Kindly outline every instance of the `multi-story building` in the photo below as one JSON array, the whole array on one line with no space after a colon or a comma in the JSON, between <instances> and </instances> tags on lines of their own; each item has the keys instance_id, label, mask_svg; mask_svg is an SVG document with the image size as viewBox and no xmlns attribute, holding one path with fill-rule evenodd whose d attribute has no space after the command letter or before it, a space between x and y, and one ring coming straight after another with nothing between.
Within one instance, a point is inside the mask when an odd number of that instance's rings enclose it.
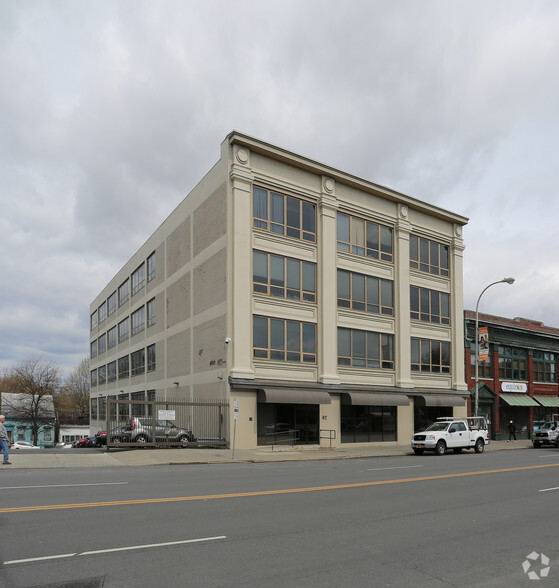
<instances>
[{"instance_id":1,"label":"multi-story building","mask_svg":"<svg viewBox=\"0 0 559 588\"><path fill-rule=\"evenodd\" d=\"M508 423L512 420L515 425L518 438L529 438L535 422L559 420L559 384L557 378L557 366L559 358L559 329L546 326L542 322L521 318L510 319L493 315L478 313L479 328L487 328L488 336L486 342L488 347L487 360L480 360L478 366L478 413L491 417L492 439L508 439ZM472 415L475 411L475 311L465 310L466 359L466 379L472 392L469 404Z\"/></svg>"},{"instance_id":2,"label":"multi-story building","mask_svg":"<svg viewBox=\"0 0 559 588\"><path fill-rule=\"evenodd\" d=\"M236 447L254 447L268 442L277 431L295 431L298 444L331 444L365 442L408 442L413 431L441 414L465 415L467 391L464 375L462 232L466 218L234 131L222 143L220 160L97 296L91 305L91 430L103 429L107 395L126 399L209 398L235 399Z\"/></svg>"}]
</instances>

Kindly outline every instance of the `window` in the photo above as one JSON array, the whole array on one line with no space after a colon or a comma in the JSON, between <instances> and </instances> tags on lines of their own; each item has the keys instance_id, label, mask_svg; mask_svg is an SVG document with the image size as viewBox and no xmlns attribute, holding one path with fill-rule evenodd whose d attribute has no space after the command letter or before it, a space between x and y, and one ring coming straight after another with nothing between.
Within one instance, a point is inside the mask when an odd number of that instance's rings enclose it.
<instances>
[{"instance_id":1,"label":"window","mask_svg":"<svg viewBox=\"0 0 559 588\"><path fill-rule=\"evenodd\" d=\"M90 343L90 356L92 359L96 357L97 357L98 351L97 344L97 340L96 340Z\"/></svg>"},{"instance_id":2,"label":"window","mask_svg":"<svg viewBox=\"0 0 559 588\"><path fill-rule=\"evenodd\" d=\"M98 367L98 384L101 385L106 383L106 374L107 372L106 365Z\"/></svg>"},{"instance_id":3,"label":"window","mask_svg":"<svg viewBox=\"0 0 559 588\"><path fill-rule=\"evenodd\" d=\"M107 314L107 304L105 300L99 307L98 312L98 316L99 324L106 320Z\"/></svg>"},{"instance_id":4,"label":"window","mask_svg":"<svg viewBox=\"0 0 559 588\"><path fill-rule=\"evenodd\" d=\"M394 312L393 293L393 283L392 281L342 270L338 270L337 275L337 303L338 307L369 312L369 313L382 314L393 316Z\"/></svg>"},{"instance_id":5,"label":"window","mask_svg":"<svg viewBox=\"0 0 559 588\"><path fill-rule=\"evenodd\" d=\"M255 358L302 363L316 363L316 326L313 324L287 320L255 316L253 322L253 354Z\"/></svg>"},{"instance_id":6,"label":"window","mask_svg":"<svg viewBox=\"0 0 559 588\"><path fill-rule=\"evenodd\" d=\"M376 369L394 369L394 335L344 328L338 328L338 365L343 366L360 367Z\"/></svg>"},{"instance_id":7,"label":"window","mask_svg":"<svg viewBox=\"0 0 559 588\"><path fill-rule=\"evenodd\" d=\"M557 383L557 378L556 368L557 364L557 358L556 354L542 351L534 351L533 355L534 375L534 381L540 382Z\"/></svg>"},{"instance_id":8,"label":"window","mask_svg":"<svg viewBox=\"0 0 559 588\"><path fill-rule=\"evenodd\" d=\"M117 342L117 328L116 326L112 328L107 332L107 345L108 349L110 349L116 346Z\"/></svg>"},{"instance_id":9,"label":"window","mask_svg":"<svg viewBox=\"0 0 559 588\"><path fill-rule=\"evenodd\" d=\"M99 420L105 420L106 418L106 411L107 399L104 397L100 397L98 398L99 408Z\"/></svg>"},{"instance_id":10,"label":"window","mask_svg":"<svg viewBox=\"0 0 559 588\"><path fill-rule=\"evenodd\" d=\"M111 315L116 311L117 307L117 295L116 291L111 294L107 300L108 312L109 317Z\"/></svg>"},{"instance_id":11,"label":"window","mask_svg":"<svg viewBox=\"0 0 559 588\"><path fill-rule=\"evenodd\" d=\"M106 350L107 341L106 334L103 334L99 337L98 342L98 353L99 355L103 354Z\"/></svg>"},{"instance_id":12,"label":"window","mask_svg":"<svg viewBox=\"0 0 559 588\"><path fill-rule=\"evenodd\" d=\"M263 189L255 186L253 190L253 226L270 232L312 242L316 242L316 208L314 204Z\"/></svg>"},{"instance_id":13,"label":"window","mask_svg":"<svg viewBox=\"0 0 559 588\"><path fill-rule=\"evenodd\" d=\"M500 379L527 380L527 353L525 349L503 346L499 346L498 350L499 356L499 375Z\"/></svg>"},{"instance_id":14,"label":"window","mask_svg":"<svg viewBox=\"0 0 559 588\"><path fill-rule=\"evenodd\" d=\"M130 296L130 286L129 279L128 279L118 288L119 307L129 300Z\"/></svg>"},{"instance_id":15,"label":"window","mask_svg":"<svg viewBox=\"0 0 559 588\"><path fill-rule=\"evenodd\" d=\"M90 405L91 403L91 418L94 420L98 419L97 418L97 398L91 398ZM71 439L74 440L76 439Z\"/></svg>"},{"instance_id":16,"label":"window","mask_svg":"<svg viewBox=\"0 0 559 588\"><path fill-rule=\"evenodd\" d=\"M144 416L144 410L145 404L141 404L137 403L145 401L145 392L141 391L142 392L137 392L131 393L130 397L132 402L131 408L132 416ZM133 402L136 401L136 403Z\"/></svg>"},{"instance_id":17,"label":"window","mask_svg":"<svg viewBox=\"0 0 559 588\"><path fill-rule=\"evenodd\" d=\"M414 286L410 286L410 318L418 320L433 323L446 325L450 325L449 302L449 294L436 291L425 288L421 288Z\"/></svg>"},{"instance_id":18,"label":"window","mask_svg":"<svg viewBox=\"0 0 559 588\"><path fill-rule=\"evenodd\" d=\"M129 319L127 318L125 319L119 323L118 328L118 342L121 343L129 338Z\"/></svg>"},{"instance_id":19,"label":"window","mask_svg":"<svg viewBox=\"0 0 559 588\"><path fill-rule=\"evenodd\" d=\"M155 371L156 367L156 349L155 344L154 344L147 347L147 370L148 372Z\"/></svg>"},{"instance_id":20,"label":"window","mask_svg":"<svg viewBox=\"0 0 559 588\"><path fill-rule=\"evenodd\" d=\"M425 339L411 338L411 370L418 372L441 373L447 374L450 373L450 343Z\"/></svg>"},{"instance_id":21,"label":"window","mask_svg":"<svg viewBox=\"0 0 559 588\"><path fill-rule=\"evenodd\" d=\"M145 326L145 307L143 306L131 314L131 334L135 335L144 330Z\"/></svg>"},{"instance_id":22,"label":"window","mask_svg":"<svg viewBox=\"0 0 559 588\"><path fill-rule=\"evenodd\" d=\"M155 252L148 257L147 262L147 281L149 282L156 278L156 256Z\"/></svg>"},{"instance_id":23,"label":"window","mask_svg":"<svg viewBox=\"0 0 559 588\"><path fill-rule=\"evenodd\" d=\"M353 443L383 441L397 441L397 406L362 406L343 404L341 406L341 443Z\"/></svg>"},{"instance_id":24,"label":"window","mask_svg":"<svg viewBox=\"0 0 559 588\"><path fill-rule=\"evenodd\" d=\"M97 369L93 369L95 370L91 370L90 376L91 386L97 386L98 378Z\"/></svg>"},{"instance_id":25,"label":"window","mask_svg":"<svg viewBox=\"0 0 559 588\"><path fill-rule=\"evenodd\" d=\"M116 380L117 376L117 365L116 361L114 361L107 364L107 378L108 382L112 382Z\"/></svg>"},{"instance_id":26,"label":"window","mask_svg":"<svg viewBox=\"0 0 559 588\"><path fill-rule=\"evenodd\" d=\"M254 251L253 256L253 292L265 294L278 297L312 302L316 302L316 264L280 256Z\"/></svg>"},{"instance_id":27,"label":"window","mask_svg":"<svg viewBox=\"0 0 559 588\"><path fill-rule=\"evenodd\" d=\"M142 374L145 372L145 351L146 350L142 349L138 351L131 354L131 375L134 376Z\"/></svg>"},{"instance_id":28,"label":"window","mask_svg":"<svg viewBox=\"0 0 559 588\"><path fill-rule=\"evenodd\" d=\"M155 324L156 322L156 307L155 298L154 298L147 302L147 326L149 327Z\"/></svg>"},{"instance_id":29,"label":"window","mask_svg":"<svg viewBox=\"0 0 559 588\"><path fill-rule=\"evenodd\" d=\"M118 380L130 377L129 376L129 364L130 364L128 355L118 359Z\"/></svg>"},{"instance_id":30,"label":"window","mask_svg":"<svg viewBox=\"0 0 559 588\"><path fill-rule=\"evenodd\" d=\"M488 360L484 361L479 360L478 367L478 376L481 378L492 378L492 355L491 348L488 356ZM476 373L475 372L475 359L476 347L475 342L470 343L472 374Z\"/></svg>"},{"instance_id":31,"label":"window","mask_svg":"<svg viewBox=\"0 0 559 588\"><path fill-rule=\"evenodd\" d=\"M98 323L98 311L96 310L91 314L90 319L90 324L91 330L92 330L97 327Z\"/></svg>"},{"instance_id":32,"label":"window","mask_svg":"<svg viewBox=\"0 0 559 588\"><path fill-rule=\"evenodd\" d=\"M132 286L132 296L139 292L143 288L145 284L145 263L142 263L132 274L131 278Z\"/></svg>"},{"instance_id":33,"label":"window","mask_svg":"<svg viewBox=\"0 0 559 588\"><path fill-rule=\"evenodd\" d=\"M370 258L389 262L393 261L392 228L373 222L366 221L346 214L338 213L337 218L337 248L343 251L347 251L352 253Z\"/></svg>"},{"instance_id":34,"label":"window","mask_svg":"<svg viewBox=\"0 0 559 588\"><path fill-rule=\"evenodd\" d=\"M445 245L414 235L410 235L410 268L423 272L446 277L449 277L449 247Z\"/></svg>"}]
</instances>

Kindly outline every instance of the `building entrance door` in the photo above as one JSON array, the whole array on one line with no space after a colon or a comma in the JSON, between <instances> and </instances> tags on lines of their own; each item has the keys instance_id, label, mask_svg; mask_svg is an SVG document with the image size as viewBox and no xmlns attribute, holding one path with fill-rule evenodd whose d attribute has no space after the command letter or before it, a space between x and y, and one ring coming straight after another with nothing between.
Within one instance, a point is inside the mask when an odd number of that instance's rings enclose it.
<instances>
[{"instance_id":1,"label":"building entrance door","mask_svg":"<svg viewBox=\"0 0 559 588\"><path fill-rule=\"evenodd\" d=\"M299 431L299 444L319 444L319 409L318 405L295 405L295 429Z\"/></svg>"}]
</instances>

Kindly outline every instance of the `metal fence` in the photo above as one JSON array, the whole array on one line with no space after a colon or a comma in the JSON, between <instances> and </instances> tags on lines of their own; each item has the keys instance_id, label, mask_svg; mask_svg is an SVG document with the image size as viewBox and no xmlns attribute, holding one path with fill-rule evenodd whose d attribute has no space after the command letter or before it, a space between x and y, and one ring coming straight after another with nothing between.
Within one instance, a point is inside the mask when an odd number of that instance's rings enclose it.
<instances>
[{"instance_id":1,"label":"metal fence","mask_svg":"<svg viewBox=\"0 0 559 588\"><path fill-rule=\"evenodd\" d=\"M146 401L108 398L106 431L107 447L137 447L141 446L156 447L228 447L229 431L229 401L220 399L168 400L150 400Z\"/></svg>"}]
</instances>

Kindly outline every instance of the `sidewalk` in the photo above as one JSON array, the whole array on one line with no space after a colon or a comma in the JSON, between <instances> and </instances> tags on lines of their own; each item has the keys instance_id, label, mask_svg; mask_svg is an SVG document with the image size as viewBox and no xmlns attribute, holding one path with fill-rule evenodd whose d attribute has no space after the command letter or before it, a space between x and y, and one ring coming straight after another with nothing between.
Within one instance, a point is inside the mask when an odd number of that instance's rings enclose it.
<instances>
[{"instance_id":1,"label":"sidewalk","mask_svg":"<svg viewBox=\"0 0 559 588\"><path fill-rule=\"evenodd\" d=\"M310 446L286 447L262 447L250 450L236 449L233 457L232 449L179 449L121 448L108 451L101 449L95 452L83 452L79 449L66 449L56 453L50 453L39 451L13 450L10 454L11 466L2 466L2 470L12 469L41 468L125 467L138 466L234 463L254 463L358 458L414 455L409 445L387 444L373 446L367 445L346 445L334 448ZM532 448L531 440L520 440L518 442L492 441L484 451L510 450Z\"/></svg>"}]
</instances>

